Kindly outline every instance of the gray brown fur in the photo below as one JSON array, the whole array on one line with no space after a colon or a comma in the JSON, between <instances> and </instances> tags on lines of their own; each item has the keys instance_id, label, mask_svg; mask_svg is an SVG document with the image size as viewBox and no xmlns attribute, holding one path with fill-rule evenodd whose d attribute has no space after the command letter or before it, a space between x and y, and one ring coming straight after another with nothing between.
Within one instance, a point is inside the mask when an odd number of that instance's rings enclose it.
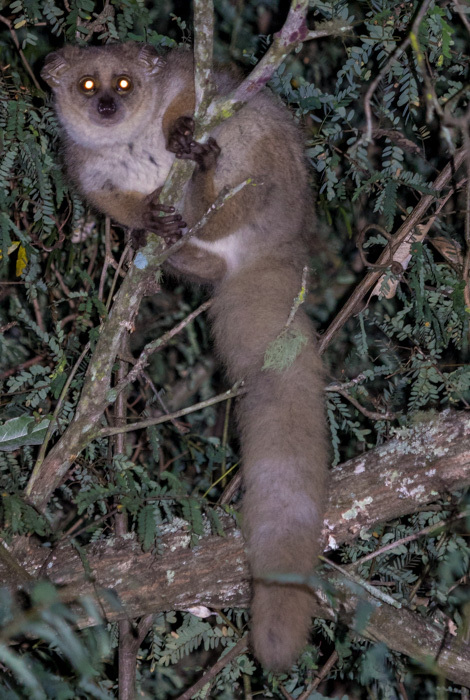
<instances>
[{"instance_id":1,"label":"gray brown fur","mask_svg":"<svg viewBox=\"0 0 470 700\"><path fill-rule=\"evenodd\" d=\"M203 231L169 260L174 269L188 278L214 286L214 301L211 313L216 347L231 381L244 380L247 390L238 407L244 474L243 528L254 580L253 612L253 651L266 668L284 670L294 662L307 640L313 601L310 593L300 585L269 583L263 579L266 575L289 573L308 575L316 565L326 497L327 452L323 400L323 375L311 324L301 307L291 325L309 340L290 367L282 371L262 369L266 349L284 328L299 290L307 252L305 231L309 228L310 199L301 136L288 111L266 90L212 132L222 151L214 167L204 172L197 168L186 190L182 215L189 225L195 223L224 186L235 186L249 176L260 185L246 187L217 213ZM82 49L68 47L48 60L42 74L55 91L57 111L65 133L65 153L71 177L92 204L124 225L139 228L148 202L163 183L175 156L166 149L169 130L179 116L192 115L194 107L192 55L176 51L167 55L165 65L146 47L128 44ZM104 90L114 74L128 74L135 83L132 100L126 98L117 123L100 126L91 111L93 107L89 97L78 95L76 84L81 76L92 73L99 78ZM220 92L228 92L234 85L232 73L219 72L217 76Z\"/></svg>"}]
</instances>

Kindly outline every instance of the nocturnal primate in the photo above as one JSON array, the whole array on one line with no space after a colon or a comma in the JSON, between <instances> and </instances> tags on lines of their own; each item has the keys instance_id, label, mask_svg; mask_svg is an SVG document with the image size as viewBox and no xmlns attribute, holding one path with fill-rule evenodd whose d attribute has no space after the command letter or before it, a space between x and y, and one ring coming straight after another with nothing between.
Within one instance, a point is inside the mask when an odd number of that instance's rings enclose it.
<instances>
[{"instance_id":1,"label":"nocturnal primate","mask_svg":"<svg viewBox=\"0 0 470 700\"><path fill-rule=\"evenodd\" d=\"M176 240L186 226L194 226L224 186L232 187L251 177L259 186L246 186L211 217L203 229L169 259L170 266L180 275L213 288L213 304L210 311L215 344L231 383L242 379L247 392L239 401L237 416L241 440L245 494L242 507L242 523L254 583L252 645L263 666L276 671L290 667L306 643L313 606L312 594L302 585L271 580L283 574L309 575L317 559L326 498L327 453L323 404L323 375L311 324L301 306L288 327L307 341L289 367L282 370L262 368L267 347L284 331L302 283L302 272L308 254L306 232L310 227L310 198L301 135L287 109L267 90L261 92L229 119L214 128L206 145L194 141L194 108L193 59L191 53L174 50L162 60L151 46L132 43L80 49L72 45L48 56L42 75L53 89L58 117L63 129L66 163L72 180L92 205L125 226L155 232L169 242ZM197 165L186 188L180 213L159 202L159 193L175 157L193 159ZM218 94L227 94L238 84L231 71L215 71Z\"/></svg>"}]
</instances>

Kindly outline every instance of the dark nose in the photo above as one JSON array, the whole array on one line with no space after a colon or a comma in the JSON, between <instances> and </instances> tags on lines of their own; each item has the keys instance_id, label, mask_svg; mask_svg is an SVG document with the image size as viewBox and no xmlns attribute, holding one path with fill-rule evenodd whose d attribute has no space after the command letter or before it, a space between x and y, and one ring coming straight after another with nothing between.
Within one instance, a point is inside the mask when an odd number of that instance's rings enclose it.
<instances>
[{"instance_id":1,"label":"dark nose","mask_svg":"<svg viewBox=\"0 0 470 700\"><path fill-rule=\"evenodd\" d=\"M115 102L113 98L109 96L102 96L99 101L97 109L100 115L104 117L109 117L113 115L116 111L116 106Z\"/></svg>"}]
</instances>

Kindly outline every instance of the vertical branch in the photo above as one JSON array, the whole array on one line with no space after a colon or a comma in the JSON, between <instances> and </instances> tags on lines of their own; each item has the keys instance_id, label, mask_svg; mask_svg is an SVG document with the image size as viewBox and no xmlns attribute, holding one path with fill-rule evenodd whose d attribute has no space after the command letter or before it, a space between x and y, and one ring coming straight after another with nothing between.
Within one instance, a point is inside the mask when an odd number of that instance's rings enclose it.
<instances>
[{"instance_id":1,"label":"vertical branch","mask_svg":"<svg viewBox=\"0 0 470 700\"><path fill-rule=\"evenodd\" d=\"M467 178L465 202L465 231L466 251L464 261L463 273L462 273L465 284L464 295L465 304L468 310L470 307L470 180L470 147L469 122L463 127L463 136L466 153Z\"/></svg>"},{"instance_id":2,"label":"vertical branch","mask_svg":"<svg viewBox=\"0 0 470 700\"><path fill-rule=\"evenodd\" d=\"M133 632L131 620L124 619L119 621L118 673L119 700L133 700L135 693L136 661L133 651ZM127 413L126 409L127 401L127 391L123 390L119 395L116 401L114 410L115 426L121 427L126 424ZM128 520L126 512L118 512L115 517L115 532L117 536L124 536L128 529ZM124 454L126 445L126 435L120 432L114 439L113 456ZM127 375L128 368L126 362L120 361L116 379L119 384Z\"/></svg>"},{"instance_id":3,"label":"vertical branch","mask_svg":"<svg viewBox=\"0 0 470 700\"><path fill-rule=\"evenodd\" d=\"M195 117L197 119L204 115L210 102L215 94L215 86L213 81L212 66L214 21L213 4L211 0L194 0L194 48L195 70Z\"/></svg>"}]
</instances>

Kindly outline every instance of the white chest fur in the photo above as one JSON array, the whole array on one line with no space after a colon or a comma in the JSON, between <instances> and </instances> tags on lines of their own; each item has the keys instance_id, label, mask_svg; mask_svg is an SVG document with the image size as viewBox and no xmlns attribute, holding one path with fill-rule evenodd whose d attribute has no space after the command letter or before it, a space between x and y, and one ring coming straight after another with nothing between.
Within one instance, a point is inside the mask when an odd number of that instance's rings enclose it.
<instances>
[{"instance_id":1,"label":"white chest fur","mask_svg":"<svg viewBox=\"0 0 470 700\"><path fill-rule=\"evenodd\" d=\"M164 183L174 159L174 155L167 150L162 129L155 129L129 140L129 143L121 143L97 150L81 173L81 184L84 192L95 191L105 189L117 189L122 191L139 192L143 194L149 194Z\"/></svg>"}]
</instances>

